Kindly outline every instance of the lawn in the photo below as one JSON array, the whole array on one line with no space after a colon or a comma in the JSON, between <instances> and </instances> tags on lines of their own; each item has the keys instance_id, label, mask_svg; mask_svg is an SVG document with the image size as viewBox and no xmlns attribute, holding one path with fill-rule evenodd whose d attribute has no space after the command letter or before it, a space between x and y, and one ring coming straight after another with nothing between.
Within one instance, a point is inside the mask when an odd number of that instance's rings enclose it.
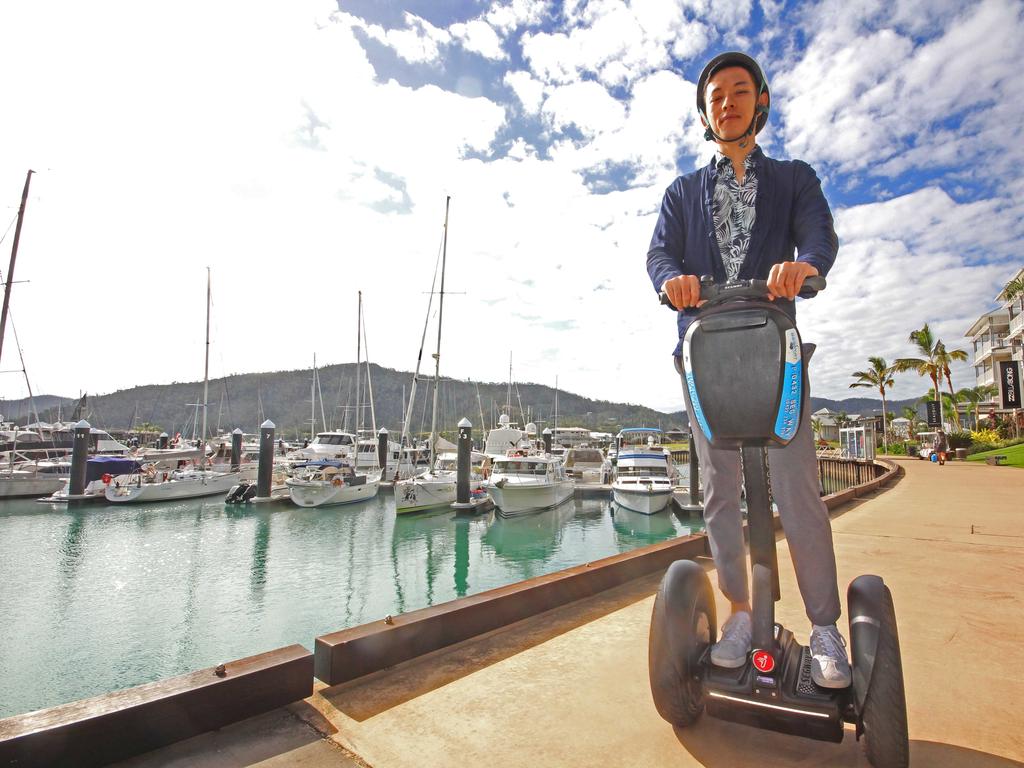
<instances>
[{"instance_id":1,"label":"lawn","mask_svg":"<svg viewBox=\"0 0 1024 768\"><path fill-rule=\"evenodd\" d=\"M984 461L986 457L997 455L1005 455L1004 465L1024 468L1024 444L1018 444L1010 447L995 449L981 453L975 454L968 457L968 461Z\"/></svg>"}]
</instances>

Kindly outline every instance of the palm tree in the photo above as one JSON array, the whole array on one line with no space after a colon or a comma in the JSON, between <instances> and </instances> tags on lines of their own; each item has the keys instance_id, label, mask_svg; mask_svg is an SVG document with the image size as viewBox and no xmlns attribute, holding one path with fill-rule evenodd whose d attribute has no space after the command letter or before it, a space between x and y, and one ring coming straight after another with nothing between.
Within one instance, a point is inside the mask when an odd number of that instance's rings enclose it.
<instances>
[{"instance_id":1,"label":"palm tree","mask_svg":"<svg viewBox=\"0 0 1024 768\"><path fill-rule=\"evenodd\" d=\"M883 417L883 452L888 453L886 428L888 421L886 407L886 387L890 388L895 384L892 376L893 370L882 357L869 357L870 368L864 371L856 371L851 375L858 380L850 384L850 388L867 387L876 387L881 394Z\"/></svg>"},{"instance_id":2,"label":"palm tree","mask_svg":"<svg viewBox=\"0 0 1024 768\"><path fill-rule=\"evenodd\" d=\"M956 394L951 394L944 392L942 393L942 411L948 425L955 425L960 428L958 406L960 399Z\"/></svg>"},{"instance_id":3,"label":"palm tree","mask_svg":"<svg viewBox=\"0 0 1024 768\"><path fill-rule=\"evenodd\" d=\"M908 419L908 438L912 440L916 438L916 428L918 421L918 414L915 408L910 406L904 406L902 410L903 417Z\"/></svg>"},{"instance_id":4,"label":"palm tree","mask_svg":"<svg viewBox=\"0 0 1024 768\"><path fill-rule=\"evenodd\" d=\"M980 404L987 401L996 394L997 390L996 385L987 384L968 388L963 388L957 392L960 401L968 403L973 407L975 430L979 428L979 416Z\"/></svg>"},{"instance_id":5,"label":"palm tree","mask_svg":"<svg viewBox=\"0 0 1024 768\"><path fill-rule=\"evenodd\" d=\"M935 361L940 367L940 372L947 382L950 394L954 399L956 398L951 381L950 370L950 363L957 361L966 361L969 355L963 350L947 350L943 342L940 339L936 344L936 354Z\"/></svg>"},{"instance_id":6,"label":"palm tree","mask_svg":"<svg viewBox=\"0 0 1024 768\"><path fill-rule=\"evenodd\" d=\"M916 345L921 357L917 358L900 358L894 361L893 368L895 372L915 371L921 376L929 376L932 382L935 394L935 400L939 400L939 378L941 371L937 358L937 352L936 347L942 343L936 341L927 323L923 327L910 333L909 340Z\"/></svg>"},{"instance_id":7,"label":"palm tree","mask_svg":"<svg viewBox=\"0 0 1024 768\"><path fill-rule=\"evenodd\" d=\"M1011 301L1018 296L1024 295L1024 277L1019 277L1011 280L1005 285L998 299L1005 301Z\"/></svg>"}]
</instances>

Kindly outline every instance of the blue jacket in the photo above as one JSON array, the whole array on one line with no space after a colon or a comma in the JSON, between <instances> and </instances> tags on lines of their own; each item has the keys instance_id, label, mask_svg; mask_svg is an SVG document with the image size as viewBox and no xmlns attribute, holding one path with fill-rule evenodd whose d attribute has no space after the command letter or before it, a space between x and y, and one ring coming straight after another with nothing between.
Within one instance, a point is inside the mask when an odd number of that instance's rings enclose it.
<instances>
[{"instance_id":1,"label":"blue jacket","mask_svg":"<svg viewBox=\"0 0 1024 768\"><path fill-rule=\"evenodd\" d=\"M748 252L738 276L742 279L766 279L773 264L795 259L813 264L822 276L826 276L837 254L838 242L831 213L814 170L802 161L782 161L768 158L758 149L753 153L758 185L755 207L756 217ZM717 282L724 282L726 275L714 229L712 203L717 171L713 160L708 166L676 179L666 190L647 256L647 269L656 292L669 279L683 274L712 275ZM679 342L673 354L680 355L682 339L697 310L688 309L678 313ZM795 318L794 302L778 300L779 307Z\"/></svg>"}]
</instances>

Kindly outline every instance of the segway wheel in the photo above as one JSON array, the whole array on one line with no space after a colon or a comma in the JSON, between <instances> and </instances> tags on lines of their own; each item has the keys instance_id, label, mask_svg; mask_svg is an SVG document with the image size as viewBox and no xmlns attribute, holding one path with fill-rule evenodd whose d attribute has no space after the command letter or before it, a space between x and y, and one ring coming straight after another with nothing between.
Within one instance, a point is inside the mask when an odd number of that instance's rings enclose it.
<instances>
[{"instance_id":1,"label":"segway wheel","mask_svg":"<svg viewBox=\"0 0 1024 768\"><path fill-rule=\"evenodd\" d=\"M673 563L668 569L655 598L649 638L649 675L653 699L659 715L674 726L684 727L694 722L702 713L704 705L704 692L699 663L708 646L716 641L717 633L715 604L710 581L700 566L690 560L681 560Z\"/></svg>"},{"instance_id":2,"label":"segway wheel","mask_svg":"<svg viewBox=\"0 0 1024 768\"><path fill-rule=\"evenodd\" d=\"M883 583L875 617L879 621L876 652L867 690L863 692L861 723L863 730L863 747L869 763L876 768L906 768L909 764L909 744L904 684L896 618L891 593ZM857 649L853 648L855 665L857 661Z\"/></svg>"}]
</instances>

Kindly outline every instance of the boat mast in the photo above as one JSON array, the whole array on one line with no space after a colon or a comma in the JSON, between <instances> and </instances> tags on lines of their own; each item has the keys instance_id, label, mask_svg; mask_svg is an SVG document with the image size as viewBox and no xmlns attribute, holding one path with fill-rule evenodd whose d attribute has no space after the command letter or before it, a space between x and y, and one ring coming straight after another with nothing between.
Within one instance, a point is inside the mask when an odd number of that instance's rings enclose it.
<instances>
[{"instance_id":1,"label":"boat mast","mask_svg":"<svg viewBox=\"0 0 1024 768\"><path fill-rule=\"evenodd\" d=\"M9 308L11 288L13 284L16 259L28 196L31 177L34 172L30 169L27 173L17 220L10 261L5 284L2 311L0 315L0 357L2 357L3 342Z\"/></svg>"},{"instance_id":2,"label":"boat mast","mask_svg":"<svg viewBox=\"0 0 1024 768\"><path fill-rule=\"evenodd\" d=\"M358 441L361 424L361 374L360 369L361 363L362 335L361 331L362 315L362 302L361 291L358 291L357 330L357 348L356 381L355 418L356 448L356 452L358 455Z\"/></svg>"},{"instance_id":3,"label":"boat mast","mask_svg":"<svg viewBox=\"0 0 1024 768\"><path fill-rule=\"evenodd\" d=\"M509 375L506 404L506 412L511 420L511 402L512 380L512 351L510 351Z\"/></svg>"},{"instance_id":4,"label":"boat mast","mask_svg":"<svg viewBox=\"0 0 1024 768\"><path fill-rule=\"evenodd\" d=\"M483 441L481 443L482 447L486 441L486 432L487 432L482 409L482 405L478 383L476 383L476 394L478 402L478 407L480 418L480 425L481 433L483 437Z\"/></svg>"},{"instance_id":5,"label":"boat mast","mask_svg":"<svg viewBox=\"0 0 1024 768\"><path fill-rule=\"evenodd\" d=\"M321 422L324 429L327 430L328 428L327 422L325 414L321 383L318 370L314 365L316 387L320 405L321 418Z\"/></svg>"},{"instance_id":6,"label":"boat mast","mask_svg":"<svg viewBox=\"0 0 1024 768\"><path fill-rule=\"evenodd\" d=\"M202 430L200 438L200 446L202 451L201 466L205 466L206 458L207 409L208 391L208 372L210 337L210 316L211 294L211 283L210 268L207 266L207 277L206 328L204 372L204 384L202 409Z\"/></svg>"},{"instance_id":7,"label":"boat mast","mask_svg":"<svg viewBox=\"0 0 1024 768\"><path fill-rule=\"evenodd\" d=\"M435 382L433 396L433 407L430 442L430 470L433 471L436 463L437 418L440 376L439 378L443 308L447 240L448 228L448 219L450 203L450 194L446 199L446 205L443 235L440 297L439 304L438 329L436 352L433 356L435 360Z\"/></svg>"},{"instance_id":8,"label":"boat mast","mask_svg":"<svg viewBox=\"0 0 1024 768\"><path fill-rule=\"evenodd\" d=\"M361 321L362 330L363 348L366 353L365 363L366 367L366 375L368 391L368 398L371 415L371 426L373 434L373 439L377 440L377 428L375 416L374 401L372 386L372 380L369 357L368 346L365 330L365 321ZM377 456L376 451L373 456Z\"/></svg>"},{"instance_id":9,"label":"boat mast","mask_svg":"<svg viewBox=\"0 0 1024 768\"><path fill-rule=\"evenodd\" d=\"M413 377L410 388L408 403L406 405L403 393L403 411L405 415L400 442L404 448L413 422L415 398L418 384L423 351L425 347L425 340L429 324L430 314L437 277L437 273L441 254L439 250L438 258L435 262L435 269L432 279L431 289L428 301L428 306L421 337L421 344L419 349ZM410 444L414 442L410 438Z\"/></svg>"},{"instance_id":10,"label":"boat mast","mask_svg":"<svg viewBox=\"0 0 1024 768\"><path fill-rule=\"evenodd\" d=\"M315 410L316 400L315 396L316 388L316 356L314 352L313 361L313 374L311 378L311 421L310 443L315 439Z\"/></svg>"}]
</instances>

